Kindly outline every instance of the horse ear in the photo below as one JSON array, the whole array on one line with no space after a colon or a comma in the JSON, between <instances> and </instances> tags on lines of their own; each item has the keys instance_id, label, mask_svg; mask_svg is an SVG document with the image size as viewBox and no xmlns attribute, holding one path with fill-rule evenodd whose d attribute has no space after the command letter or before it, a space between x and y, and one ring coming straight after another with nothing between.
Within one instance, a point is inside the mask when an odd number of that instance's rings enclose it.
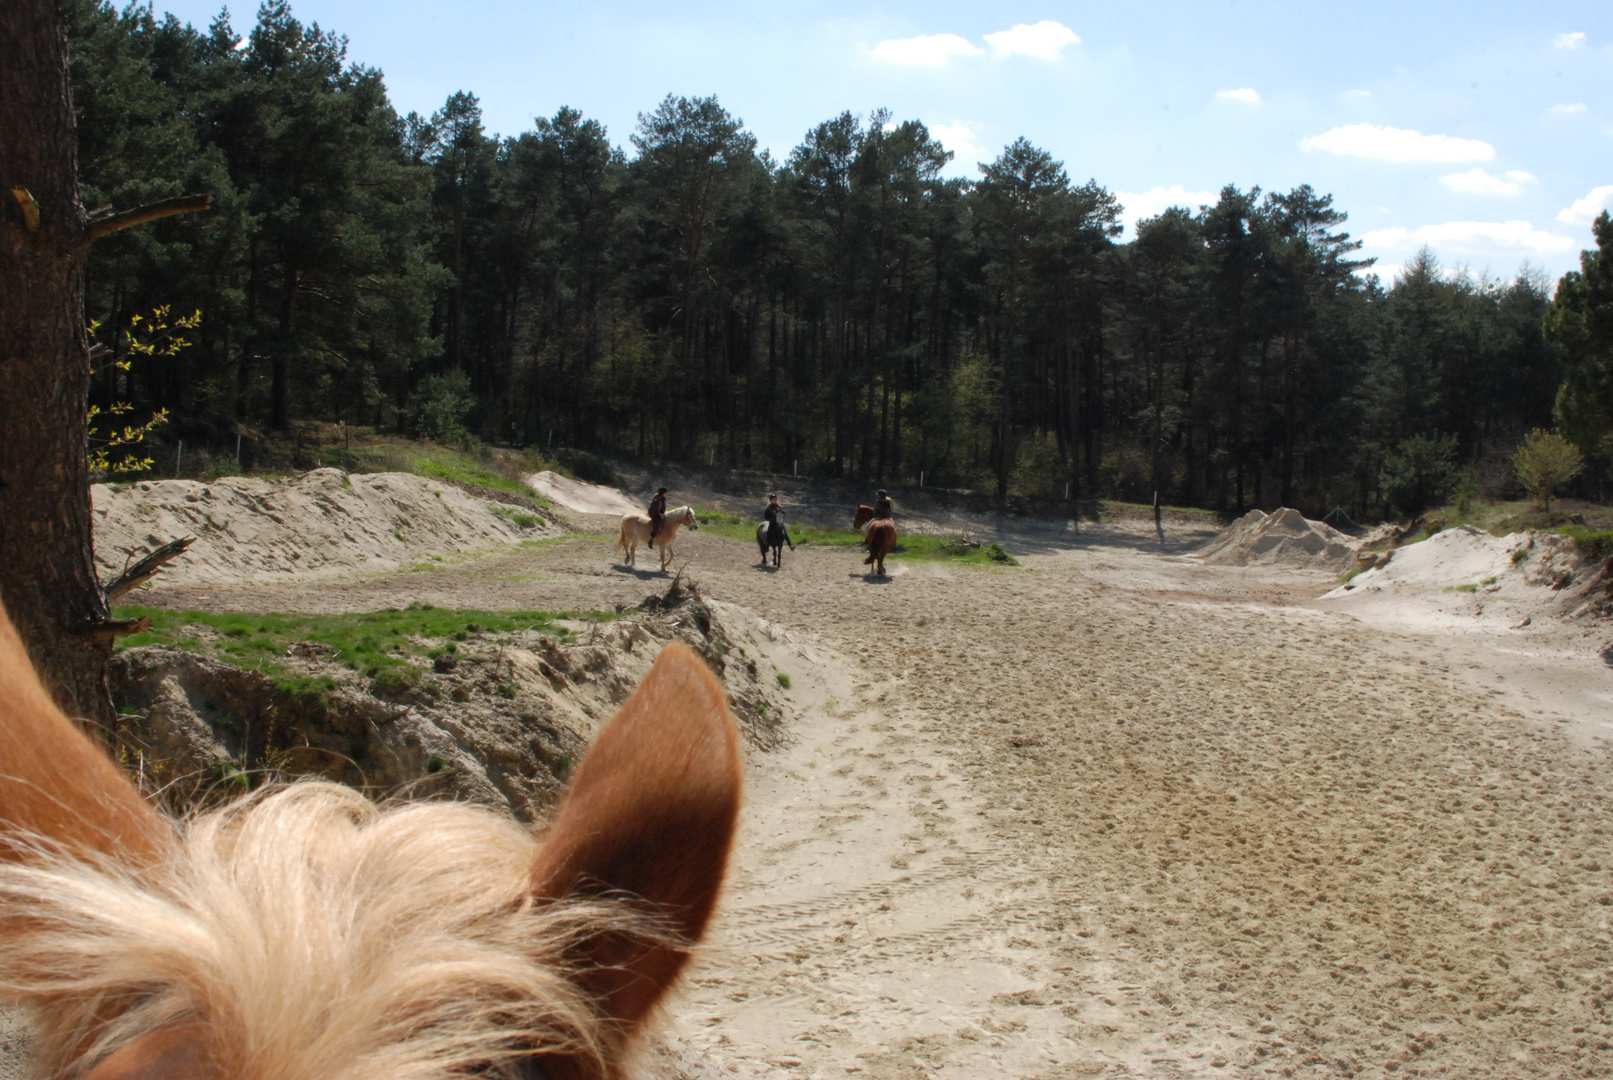
<instances>
[{"instance_id":1,"label":"horse ear","mask_svg":"<svg viewBox=\"0 0 1613 1080\"><path fill-rule=\"evenodd\" d=\"M132 783L83 732L59 711L37 678L22 643L4 611L0 607L0 860L23 858L26 849L18 844L48 843L66 851L94 852L142 865L157 860L172 834L162 818L145 803Z\"/></svg>"},{"instance_id":2,"label":"horse ear","mask_svg":"<svg viewBox=\"0 0 1613 1080\"><path fill-rule=\"evenodd\" d=\"M556 817L532 872L535 895L548 900L609 892L632 894L682 940L646 948L644 943L595 938L582 947L583 988L600 1003L606 1016L631 1032L674 982L715 908L736 826L742 787L742 767L735 730L722 689L703 661L681 644L673 643L664 650L645 679L596 739L575 774L569 796Z\"/></svg>"}]
</instances>

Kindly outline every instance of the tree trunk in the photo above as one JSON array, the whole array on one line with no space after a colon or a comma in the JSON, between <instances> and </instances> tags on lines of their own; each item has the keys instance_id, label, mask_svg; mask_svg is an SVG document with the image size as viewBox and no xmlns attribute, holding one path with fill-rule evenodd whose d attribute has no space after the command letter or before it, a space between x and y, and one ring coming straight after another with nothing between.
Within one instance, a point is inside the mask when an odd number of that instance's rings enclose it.
<instances>
[{"instance_id":1,"label":"tree trunk","mask_svg":"<svg viewBox=\"0 0 1613 1080\"><path fill-rule=\"evenodd\" d=\"M289 430L290 363L295 329L295 315L300 283L300 271L289 264L285 268L283 301L280 336L272 367L271 402L272 426L279 431Z\"/></svg>"},{"instance_id":2,"label":"tree trunk","mask_svg":"<svg viewBox=\"0 0 1613 1080\"><path fill-rule=\"evenodd\" d=\"M93 561L85 412L90 379L82 294L85 224L76 181L76 134L71 102L63 12L60 0L8 0L0 20L0 184L0 244L0 465L0 596L50 694L69 715L110 727L115 719L105 675L111 641L88 634L88 628L109 618Z\"/></svg>"}]
</instances>

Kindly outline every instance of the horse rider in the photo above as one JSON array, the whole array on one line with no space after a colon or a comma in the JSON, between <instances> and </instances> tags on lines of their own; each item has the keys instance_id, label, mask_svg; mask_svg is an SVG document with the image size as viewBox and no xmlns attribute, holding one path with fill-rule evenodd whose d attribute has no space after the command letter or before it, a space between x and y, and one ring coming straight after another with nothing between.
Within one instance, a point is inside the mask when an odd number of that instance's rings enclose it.
<instances>
[{"instance_id":1,"label":"horse rider","mask_svg":"<svg viewBox=\"0 0 1613 1080\"><path fill-rule=\"evenodd\" d=\"M668 489L661 486L647 508L651 524L651 533L648 546L653 549L656 536L662 527L666 514Z\"/></svg>"},{"instance_id":2,"label":"horse rider","mask_svg":"<svg viewBox=\"0 0 1613 1080\"><path fill-rule=\"evenodd\" d=\"M879 489L876 493L876 498L872 507L874 520L888 519L892 518L893 505L886 489Z\"/></svg>"},{"instance_id":3,"label":"horse rider","mask_svg":"<svg viewBox=\"0 0 1613 1080\"><path fill-rule=\"evenodd\" d=\"M773 524L779 524L783 530L783 539L793 552L793 543L790 538L787 529L779 519L784 512L779 500L777 493L769 493L768 501L763 513L763 520L770 526L769 533Z\"/></svg>"}]
</instances>

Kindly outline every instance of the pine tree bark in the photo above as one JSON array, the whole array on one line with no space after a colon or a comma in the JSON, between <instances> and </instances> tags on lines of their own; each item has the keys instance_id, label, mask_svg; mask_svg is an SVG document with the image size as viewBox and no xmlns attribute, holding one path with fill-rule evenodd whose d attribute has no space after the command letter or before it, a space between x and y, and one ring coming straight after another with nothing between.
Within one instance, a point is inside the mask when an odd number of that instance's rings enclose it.
<instances>
[{"instance_id":1,"label":"pine tree bark","mask_svg":"<svg viewBox=\"0 0 1613 1080\"><path fill-rule=\"evenodd\" d=\"M110 618L93 563L85 409L90 379L82 290L86 223L77 188L76 131L71 102L63 9L60 0L7 0L0 12L0 204L0 378L0 595L50 693L67 714L109 727L115 719L105 674L111 640L91 630Z\"/></svg>"}]
</instances>

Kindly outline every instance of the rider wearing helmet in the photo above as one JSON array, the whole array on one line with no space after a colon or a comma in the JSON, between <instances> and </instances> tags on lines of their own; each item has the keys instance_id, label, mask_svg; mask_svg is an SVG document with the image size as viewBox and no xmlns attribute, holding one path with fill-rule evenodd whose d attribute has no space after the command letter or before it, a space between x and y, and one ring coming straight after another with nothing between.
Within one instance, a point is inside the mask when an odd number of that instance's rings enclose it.
<instances>
[{"instance_id":1,"label":"rider wearing helmet","mask_svg":"<svg viewBox=\"0 0 1613 1080\"><path fill-rule=\"evenodd\" d=\"M662 486L649 504L648 513L651 523L651 534L648 546L653 549L656 536L660 530L666 514L668 489Z\"/></svg>"},{"instance_id":2,"label":"rider wearing helmet","mask_svg":"<svg viewBox=\"0 0 1613 1080\"><path fill-rule=\"evenodd\" d=\"M881 488L877 491L875 501L872 508L874 520L891 519L893 510L893 504L885 489Z\"/></svg>"},{"instance_id":3,"label":"rider wearing helmet","mask_svg":"<svg viewBox=\"0 0 1613 1080\"><path fill-rule=\"evenodd\" d=\"M770 493L768 496L768 501L763 514L763 519L771 525L782 511L777 493Z\"/></svg>"}]
</instances>

